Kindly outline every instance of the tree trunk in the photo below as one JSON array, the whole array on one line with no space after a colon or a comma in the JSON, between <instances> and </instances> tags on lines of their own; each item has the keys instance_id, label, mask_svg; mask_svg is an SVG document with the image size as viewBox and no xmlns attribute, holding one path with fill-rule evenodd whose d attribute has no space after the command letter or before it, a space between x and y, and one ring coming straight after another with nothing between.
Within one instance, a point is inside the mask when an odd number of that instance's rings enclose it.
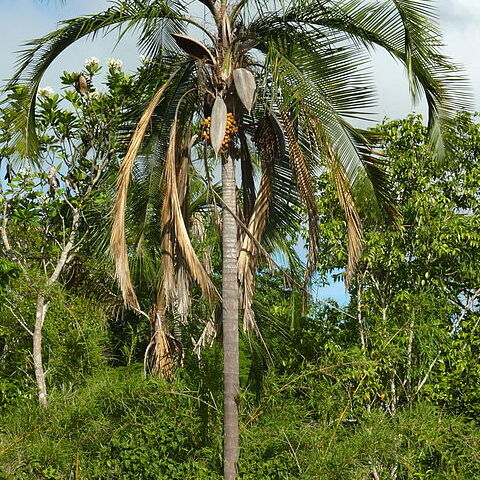
<instances>
[{"instance_id":1,"label":"tree trunk","mask_svg":"<svg viewBox=\"0 0 480 480\"><path fill-rule=\"evenodd\" d=\"M35 374L38 389L39 401L42 407L46 408L48 404L45 377L42 360L42 331L49 302L45 302L45 298L43 294L39 294L37 298L35 321L33 336L33 358ZM74 250L74 241L78 230L80 218L80 208L73 209L73 216L71 230L66 243L61 252L52 275L47 279L46 286L51 287L57 281L65 266L68 262L70 253Z\"/></svg>"},{"instance_id":2,"label":"tree trunk","mask_svg":"<svg viewBox=\"0 0 480 480\"><path fill-rule=\"evenodd\" d=\"M238 408L237 404L239 389L239 350L238 327L238 309L239 301L238 297L237 236L237 226L234 216L224 207L223 216L222 245L223 249L222 306L223 341L224 359L224 480L235 480L237 476L237 464L239 453ZM223 161L222 176L223 202L232 212L236 212L236 196L235 167L233 158L229 154Z\"/></svg>"},{"instance_id":3,"label":"tree trunk","mask_svg":"<svg viewBox=\"0 0 480 480\"><path fill-rule=\"evenodd\" d=\"M45 297L40 293L37 298L35 322L33 336L33 358L36 382L38 387L38 393L40 405L45 408L46 408L48 404L44 368L43 370L42 353L42 329L48 307L48 302L45 302Z\"/></svg>"},{"instance_id":4,"label":"tree trunk","mask_svg":"<svg viewBox=\"0 0 480 480\"><path fill-rule=\"evenodd\" d=\"M359 328L360 338L361 351L364 352L366 351L366 335L364 322L362 308L362 283L360 278L359 281L357 295L357 319Z\"/></svg>"}]
</instances>

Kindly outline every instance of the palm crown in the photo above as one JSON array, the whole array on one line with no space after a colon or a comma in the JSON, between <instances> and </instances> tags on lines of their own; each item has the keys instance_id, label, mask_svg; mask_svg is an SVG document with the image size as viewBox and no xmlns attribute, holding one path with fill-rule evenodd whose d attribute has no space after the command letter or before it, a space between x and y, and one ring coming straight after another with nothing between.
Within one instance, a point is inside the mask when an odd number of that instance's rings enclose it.
<instances>
[{"instance_id":1,"label":"palm crown","mask_svg":"<svg viewBox=\"0 0 480 480\"><path fill-rule=\"evenodd\" d=\"M125 212L129 180L145 134L153 119L158 137L158 161L163 173L163 198L161 216L163 269L157 302L166 308L174 302L178 286L178 263L200 287L204 295L213 302L221 298L193 248L183 212L188 187L192 145L204 141L206 152L222 158L224 272L222 290L225 368L238 372L238 359L227 358L230 351L235 358L238 302L237 277L242 287L245 328L255 328L252 306L255 267L267 230L269 243L281 241L302 223L301 207L308 221L310 270L315 267L318 241L314 178L319 169L328 169L346 215L349 239L348 281L361 252L361 225L356 200L373 204L378 211L395 216L380 158L372 152L371 134L356 129L347 119L368 116L375 99L368 63L370 51L380 46L405 66L412 96L424 95L428 104L432 139L441 147L442 129L457 110L465 107L466 87L455 66L441 52L442 43L432 12L434 2L421 0L293 0L279 8L276 2L200 0L211 18L212 31L203 22L189 15L183 3L163 0L116 0L104 13L65 21L57 31L29 43L13 81L27 80L31 88L23 116L18 119L18 146L27 154L35 149L33 122L36 91L45 70L60 53L79 38L122 27L122 36L128 31L139 31L139 46L151 60L148 68L150 79L158 88L143 110L120 170L111 245L116 260L117 274L127 304L139 307L130 280L125 231ZM238 388L238 378L229 383L226 375L225 415L230 418ZM226 441L226 478L234 478L237 447ZM242 205L236 203L234 161L239 159ZM192 30L201 31L205 44L185 34ZM239 256L236 245L238 224L241 228ZM194 136L194 129L203 120L200 136ZM165 67L169 73L165 82Z\"/></svg>"}]
</instances>

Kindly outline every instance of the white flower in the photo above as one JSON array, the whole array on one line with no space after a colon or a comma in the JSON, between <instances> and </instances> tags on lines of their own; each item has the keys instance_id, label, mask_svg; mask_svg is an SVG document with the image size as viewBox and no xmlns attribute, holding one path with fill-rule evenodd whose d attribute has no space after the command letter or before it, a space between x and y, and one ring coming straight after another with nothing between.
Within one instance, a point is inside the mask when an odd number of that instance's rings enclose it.
<instances>
[{"instance_id":1,"label":"white flower","mask_svg":"<svg viewBox=\"0 0 480 480\"><path fill-rule=\"evenodd\" d=\"M118 71L122 69L123 64L122 60L109 58L106 62L107 67L108 67L113 70Z\"/></svg>"},{"instance_id":2,"label":"white flower","mask_svg":"<svg viewBox=\"0 0 480 480\"><path fill-rule=\"evenodd\" d=\"M147 64L152 63L152 59L151 58L144 55L141 55L139 58L141 63L144 65L149 65Z\"/></svg>"},{"instance_id":3,"label":"white flower","mask_svg":"<svg viewBox=\"0 0 480 480\"><path fill-rule=\"evenodd\" d=\"M88 97L91 98L95 99L100 97L101 96L101 92L98 90L96 89L88 93Z\"/></svg>"},{"instance_id":4,"label":"white flower","mask_svg":"<svg viewBox=\"0 0 480 480\"><path fill-rule=\"evenodd\" d=\"M44 87L42 87L38 89L38 96L42 98L50 98L54 93L54 91L52 87L48 86Z\"/></svg>"},{"instance_id":5,"label":"white flower","mask_svg":"<svg viewBox=\"0 0 480 480\"><path fill-rule=\"evenodd\" d=\"M32 172L30 167L26 166L27 167L22 167L18 170L18 174L21 176L27 176L31 174L31 172Z\"/></svg>"},{"instance_id":6,"label":"white flower","mask_svg":"<svg viewBox=\"0 0 480 480\"><path fill-rule=\"evenodd\" d=\"M100 62L98 58L94 57L92 57L90 58L85 60L85 66L87 67L91 67L95 68L99 66Z\"/></svg>"}]
</instances>

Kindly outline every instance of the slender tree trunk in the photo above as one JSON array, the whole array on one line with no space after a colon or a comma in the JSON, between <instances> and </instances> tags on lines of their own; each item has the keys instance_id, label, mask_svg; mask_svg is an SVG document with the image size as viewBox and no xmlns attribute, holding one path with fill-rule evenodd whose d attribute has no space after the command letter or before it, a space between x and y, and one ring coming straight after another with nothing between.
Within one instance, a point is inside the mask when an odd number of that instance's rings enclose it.
<instances>
[{"instance_id":1,"label":"slender tree trunk","mask_svg":"<svg viewBox=\"0 0 480 480\"><path fill-rule=\"evenodd\" d=\"M360 338L360 343L362 352L366 352L366 337L365 328L362 309L362 284L360 280L359 281L357 296L357 319L359 328Z\"/></svg>"},{"instance_id":2,"label":"slender tree trunk","mask_svg":"<svg viewBox=\"0 0 480 480\"><path fill-rule=\"evenodd\" d=\"M36 382L38 388L39 402L42 407L46 408L48 404L45 377L45 373L43 368L42 351L42 346L43 326L49 303L45 301L44 295L40 293L37 298L35 321L33 336L33 358ZM80 211L78 208L73 210L73 216L71 230L66 243L61 252L52 275L47 279L46 286L51 287L58 279L69 259L70 254L74 248L74 242L78 230L80 218Z\"/></svg>"},{"instance_id":3,"label":"slender tree trunk","mask_svg":"<svg viewBox=\"0 0 480 480\"><path fill-rule=\"evenodd\" d=\"M238 327L238 288L237 255L237 224L231 213L223 209L223 229L222 236L223 258L222 297L223 304L222 309L224 364L224 480L235 480L237 476L237 464L239 453L238 407L237 405L239 389L239 350ZM229 155L224 160L222 171L223 199L225 204L232 212L236 212L236 198L235 167L233 158Z\"/></svg>"},{"instance_id":4,"label":"slender tree trunk","mask_svg":"<svg viewBox=\"0 0 480 480\"><path fill-rule=\"evenodd\" d=\"M413 311L411 320L409 326L409 334L407 350L407 369L405 381L405 389L408 403L411 403L412 399L412 376L413 354L414 328L415 328L415 311Z\"/></svg>"},{"instance_id":5,"label":"slender tree trunk","mask_svg":"<svg viewBox=\"0 0 480 480\"><path fill-rule=\"evenodd\" d=\"M36 382L38 387L38 393L40 405L45 408L46 408L48 404L45 377L45 373L43 368L42 353L42 330L49 302L45 302L45 297L40 293L37 298L35 322L33 336L33 359Z\"/></svg>"}]
</instances>

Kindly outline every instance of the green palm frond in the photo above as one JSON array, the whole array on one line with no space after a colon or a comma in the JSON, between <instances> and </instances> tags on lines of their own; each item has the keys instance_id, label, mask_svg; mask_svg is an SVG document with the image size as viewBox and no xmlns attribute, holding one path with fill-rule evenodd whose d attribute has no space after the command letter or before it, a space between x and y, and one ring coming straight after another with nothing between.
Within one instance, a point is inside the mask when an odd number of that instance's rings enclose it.
<instances>
[{"instance_id":1,"label":"green palm frond","mask_svg":"<svg viewBox=\"0 0 480 480\"><path fill-rule=\"evenodd\" d=\"M286 147L285 137L278 119L273 111L258 112L263 118L262 122L266 122L270 133L269 139L270 147L266 154L269 155L268 163L264 162L263 171L267 168L271 179L271 196L264 236L264 240L269 250L274 251L277 241L283 240L287 237L296 235L302 222L300 212L302 203L300 197ZM258 144L259 153L262 154L262 147Z\"/></svg>"},{"instance_id":2,"label":"green palm frond","mask_svg":"<svg viewBox=\"0 0 480 480\"><path fill-rule=\"evenodd\" d=\"M448 120L456 111L470 108L470 86L462 75L460 68L441 52L443 45L437 26L435 11L432 7L433 2L429 0L425 2L416 0L396 1L389 0L375 1L342 0L334 2L329 0L313 1L293 1L282 14L274 13L263 14L250 26L253 37L255 31L269 28L280 28L289 26L294 29L304 29L312 33L324 34L329 31L333 34L344 32L355 47L362 47L369 50L379 46L406 66L411 90L415 97L422 91L427 101L430 115L430 125Z\"/></svg>"},{"instance_id":3,"label":"green palm frond","mask_svg":"<svg viewBox=\"0 0 480 480\"><path fill-rule=\"evenodd\" d=\"M385 200L384 204L388 205L388 186L386 182L386 177L381 175L378 169L378 165L368 154L370 148L366 139L351 126L342 116L324 93L312 74L309 62L303 62L303 57L294 55L295 51L289 52L278 49L276 44L272 42L270 46L267 68L271 68L272 88L281 99L284 111L295 111L299 122L304 121L308 128L312 121L321 126L334 148L353 189L361 188L365 192L370 192L370 198L376 201L377 197ZM319 168L320 157L316 159L311 154L314 148L311 144L304 147L310 151L309 157L315 163L312 168ZM377 187L381 187L381 192L375 193Z\"/></svg>"},{"instance_id":4,"label":"green palm frond","mask_svg":"<svg viewBox=\"0 0 480 480\"><path fill-rule=\"evenodd\" d=\"M295 98L301 99L304 93L314 94L332 107L338 115L357 118L368 117L372 115L371 108L377 102L371 73L368 67L368 58L364 53L346 42L347 38L342 33L330 32L326 30L313 32L300 28L287 25L283 28L270 28L263 32L261 28L262 39L256 48L266 55L265 69L267 74L273 75L272 89L276 87L275 83L279 76L287 76L292 81L296 71L304 77L301 88L291 100L294 108ZM287 99L283 98L282 103L286 103Z\"/></svg>"},{"instance_id":5,"label":"green palm frond","mask_svg":"<svg viewBox=\"0 0 480 480\"><path fill-rule=\"evenodd\" d=\"M29 41L21 52L16 71L9 83L9 86L24 82L30 90L16 121L16 134L13 139L19 153L24 156L31 156L35 154L38 146L34 126L35 104L38 87L45 72L51 64L61 53L78 40L84 37L89 37L93 38L101 32L108 33L123 26L125 32L140 26L144 26L144 34L140 39L146 44L151 44L151 32L149 26L151 22L168 22L166 29L177 28L189 20L178 11L178 5L172 6L169 1L155 2L149 5L139 0L118 1L114 5L102 13L75 18L61 22L62 27L45 36Z\"/></svg>"}]
</instances>

